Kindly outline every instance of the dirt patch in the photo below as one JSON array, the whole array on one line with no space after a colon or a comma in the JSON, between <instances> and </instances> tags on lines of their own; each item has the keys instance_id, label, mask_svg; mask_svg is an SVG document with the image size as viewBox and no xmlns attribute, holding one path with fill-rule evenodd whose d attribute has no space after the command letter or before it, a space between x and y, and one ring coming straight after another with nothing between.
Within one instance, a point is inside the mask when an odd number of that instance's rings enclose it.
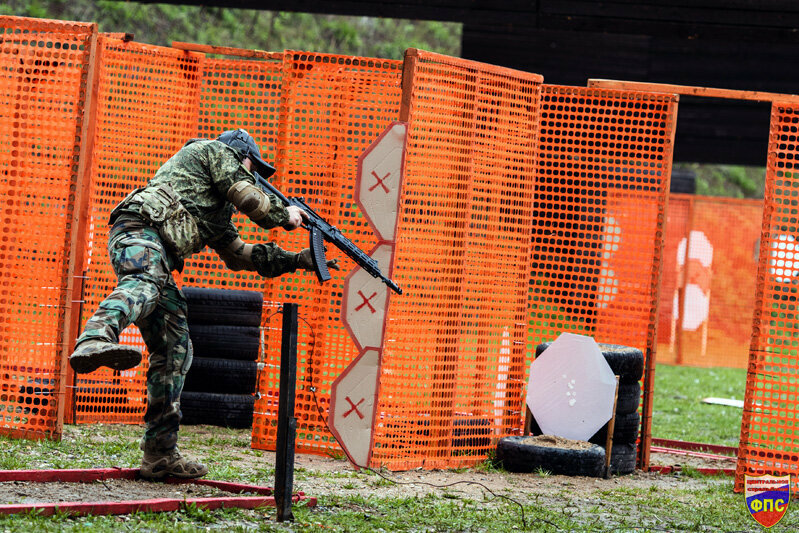
<instances>
[{"instance_id":1,"label":"dirt patch","mask_svg":"<svg viewBox=\"0 0 799 533\"><path fill-rule=\"evenodd\" d=\"M535 497L560 495L565 491L577 497L587 497L599 491L622 488L638 489L665 488L698 488L717 483L731 483L731 477L696 478L673 474L648 473L640 471L624 476L615 476L610 479L566 476L509 473L499 470L416 470L401 472L357 470L346 461L326 457L302 454L295 457L295 489L313 497L362 495L366 497L378 495L384 498L415 497L444 492L474 499L484 498L499 494L524 500ZM15 504L124 501L158 499L187 499L237 496L232 493L216 488L192 483L170 484L140 480L111 479L89 483L0 481L0 504ZM670 466L692 466L696 468L734 468L734 461L717 461L712 465L707 460L682 456L678 457L680 464L674 461L675 457L667 454L654 454L652 464L670 463ZM274 465L274 456L269 454L256 458L242 454L241 460L248 460L263 466L264 461ZM273 480L264 480L264 485L273 486ZM213 480L213 469L209 478Z\"/></svg>"},{"instance_id":2,"label":"dirt patch","mask_svg":"<svg viewBox=\"0 0 799 533\"><path fill-rule=\"evenodd\" d=\"M567 494L577 498L589 498L600 492L625 488L646 491L675 488L688 490L699 489L718 484L732 485L733 478L728 476L700 477L685 476L680 473L663 474L638 470L629 475L615 476L609 479L588 477L512 473L501 470L472 469L465 471L441 470L417 470L398 472L361 470L359 474L349 463L320 456L297 455L294 466L303 473L295 477L295 490L304 491L307 496L340 495L354 495L387 497L418 497L433 493L451 493L472 499L491 498L495 495L501 495L524 501L529 501L548 496L559 497ZM664 454L653 458L652 464L679 466L671 455ZM703 460L697 458L692 466L699 468ZM725 463L725 468L734 467L734 462ZM683 466L688 462L688 458L680 457Z\"/></svg>"},{"instance_id":3,"label":"dirt patch","mask_svg":"<svg viewBox=\"0 0 799 533\"><path fill-rule=\"evenodd\" d=\"M0 482L0 504L24 504L78 502L104 502L158 499L176 499L180 500L202 498L235 496L234 494L212 487L190 483L184 484L170 484L122 479L110 479L101 481L84 483L72 482L40 482L20 481Z\"/></svg>"},{"instance_id":4,"label":"dirt patch","mask_svg":"<svg viewBox=\"0 0 799 533\"><path fill-rule=\"evenodd\" d=\"M582 450L594 447L591 443L584 441L573 440L557 436L547 435L539 435L537 436L529 436L519 439L520 443L545 447L550 448L554 447L573 450Z\"/></svg>"}]
</instances>

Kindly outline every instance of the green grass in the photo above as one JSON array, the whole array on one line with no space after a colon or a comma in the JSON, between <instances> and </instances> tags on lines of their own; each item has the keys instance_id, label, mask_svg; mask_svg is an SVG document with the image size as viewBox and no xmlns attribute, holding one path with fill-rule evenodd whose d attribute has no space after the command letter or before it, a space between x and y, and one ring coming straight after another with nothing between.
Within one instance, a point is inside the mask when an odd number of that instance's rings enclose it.
<instances>
[{"instance_id":1,"label":"green grass","mask_svg":"<svg viewBox=\"0 0 799 533\"><path fill-rule=\"evenodd\" d=\"M672 439L728 446L738 446L742 413L742 408L703 403L704 398L713 397L743 400L746 382L746 370L726 368L697 368L667 365L657 365L655 375L655 391L653 405L652 434L654 438Z\"/></svg>"}]
</instances>

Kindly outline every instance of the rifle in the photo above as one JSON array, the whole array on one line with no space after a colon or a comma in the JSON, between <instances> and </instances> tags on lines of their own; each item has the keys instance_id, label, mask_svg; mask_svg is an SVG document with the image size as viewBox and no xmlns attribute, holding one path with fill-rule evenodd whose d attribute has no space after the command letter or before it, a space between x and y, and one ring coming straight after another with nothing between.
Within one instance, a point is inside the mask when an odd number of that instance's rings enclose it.
<instances>
[{"instance_id":1,"label":"rifle","mask_svg":"<svg viewBox=\"0 0 799 533\"><path fill-rule=\"evenodd\" d=\"M368 273L375 278L379 278L391 289L398 294L402 294L402 290L395 282L383 275L377 261L364 252L345 236L334 226L330 224L307 205L302 197L294 198L289 198L284 195L269 182L257 173L253 172L258 185L265 191L276 196L286 206L297 206L307 213L309 220L301 226L309 232L309 247L311 251L312 261L318 280L322 283L331 279L326 260L324 241L329 242L341 250L351 259Z\"/></svg>"}]
</instances>

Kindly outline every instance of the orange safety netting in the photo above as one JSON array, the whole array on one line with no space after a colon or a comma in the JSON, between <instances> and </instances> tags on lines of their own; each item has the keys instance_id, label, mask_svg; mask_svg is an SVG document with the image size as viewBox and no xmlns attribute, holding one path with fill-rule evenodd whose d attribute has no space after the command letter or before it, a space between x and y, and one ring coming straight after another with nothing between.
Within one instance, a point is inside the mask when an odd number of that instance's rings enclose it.
<instances>
[{"instance_id":1,"label":"orange safety netting","mask_svg":"<svg viewBox=\"0 0 799 533\"><path fill-rule=\"evenodd\" d=\"M94 118L94 147L91 163L90 200L86 230L82 316L81 326L116 285L116 278L110 265L107 252L108 216L113 207L135 188L144 185L160 166L190 138L195 136L199 104L200 69L201 55L101 36L96 68L98 80ZM79 423L102 422L139 423L145 410L146 395L144 385L147 367L146 357L142 365L124 372L103 369L75 378L74 421ZM135 345L146 350L137 328L131 325L121 335L121 342Z\"/></svg>"},{"instance_id":2,"label":"orange safety netting","mask_svg":"<svg viewBox=\"0 0 799 533\"><path fill-rule=\"evenodd\" d=\"M763 201L673 194L669 198L667 226L664 247L658 320L658 363L711 367L715 366L746 368L751 338L751 328L763 207ZM681 317L678 309L684 310Z\"/></svg>"},{"instance_id":3,"label":"orange safety netting","mask_svg":"<svg viewBox=\"0 0 799 533\"><path fill-rule=\"evenodd\" d=\"M205 57L200 62L199 118L197 131L193 136L204 138L215 138L228 129L244 128L251 134L258 144L265 160L274 161L276 149L280 110L282 62L275 60L222 59ZM262 291L270 281L254 273L245 271L236 272L229 270L213 250L206 248L187 260L181 278L183 285L190 286ZM236 211L233 219L243 239L248 242L263 241L273 236Z\"/></svg>"},{"instance_id":4,"label":"orange safety netting","mask_svg":"<svg viewBox=\"0 0 799 533\"><path fill-rule=\"evenodd\" d=\"M358 157L399 114L401 90L401 62L395 61L302 52L286 51L283 59L280 124L277 148L277 173L271 180L286 196L303 196L310 206L367 253L378 241L354 200ZM294 302L299 304L298 357L295 414L297 421L296 447L299 451L321 453L339 449L325 423L331 384L357 355L357 349L341 321L341 302L344 277L355 265L337 249L328 245L328 258L338 258L343 270L331 273L334 278L321 286L311 272L285 275L266 286L265 299L270 302ZM253 448L274 449L277 427L280 351L280 317L264 315L267 343L263 369L259 379L260 398L256 401L253 428ZM291 233L275 231L275 239L284 249L299 250L308 246L308 232L298 230Z\"/></svg>"},{"instance_id":5,"label":"orange safety netting","mask_svg":"<svg viewBox=\"0 0 799 533\"><path fill-rule=\"evenodd\" d=\"M745 475L791 475L791 490L795 495L799 490L799 425L796 418L799 411L799 317L797 311L799 268L799 169L796 162L799 157L799 104L782 104L776 101L772 107L761 240L760 244L754 319L736 477L736 490L743 490Z\"/></svg>"},{"instance_id":6,"label":"orange safety netting","mask_svg":"<svg viewBox=\"0 0 799 533\"><path fill-rule=\"evenodd\" d=\"M281 154L274 183L289 195L302 195L332 223L341 226L354 241L367 251L375 240L361 214L353 209L352 195L358 154L397 116L399 104L400 61L379 61L314 54L287 53L284 61L219 60L175 50L104 38L101 47L91 214L87 242L87 267L83 315L84 321L116 284L105 253L108 213L127 192L145 182L166 159L192 136L214 137L232 127L246 127L258 141L267 160L274 160L279 145ZM334 446L316 405L326 403L330 383L356 354L352 342L339 322L340 282L343 276L320 287L311 274L299 274L270 281L251 273L235 273L226 269L215 253L206 250L194 256L177 279L179 284L265 291L267 303L263 318L267 341L254 426L254 446L274 446L274 408L278 394L280 335L273 312L280 301L296 301L301 304L299 380L311 382L315 392L299 386L296 414L300 420L297 448L315 452ZM127 372L100 371L76 381L75 421L140 422L144 409L146 364ZM290 236L278 230L268 234L238 214L235 220L245 240L276 240L287 249L298 250L307 246L307 233L301 230ZM122 341L144 347L135 326L124 331ZM150 121L151 111L176 100L183 103L168 113L160 113ZM332 358L335 371L327 370L329 351L338 345L342 355ZM125 106L132 105L142 113L122 113ZM287 126L278 125L284 113Z\"/></svg>"},{"instance_id":7,"label":"orange safety netting","mask_svg":"<svg viewBox=\"0 0 799 533\"><path fill-rule=\"evenodd\" d=\"M66 288L71 285L70 261L75 227L73 219L78 178L76 162L80 154L81 132L90 44L97 25L0 16L0 142L0 208L2 212L2 231L0 235L0 434L33 437L60 437L62 421L58 412L65 386L61 357L64 343L63 328L70 297Z\"/></svg>"},{"instance_id":8,"label":"orange safety netting","mask_svg":"<svg viewBox=\"0 0 799 533\"><path fill-rule=\"evenodd\" d=\"M644 351L646 363L642 440L648 439L651 419L652 373L655 349L656 309L661 252L678 99L672 95L620 90L593 89L545 85L542 98L539 159L533 230L534 253L530 297L530 335L531 351L539 343L553 340L563 331L594 336L597 341L634 347ZM648 466L648 444L640 447L641 466Z\"/></svg>"},{"instance_id":9,"label":"orange safety netting","mask_svg":"<svg viewBox=\"0 0 799 533\"><path fill-rule=\"evenodd\" d=\"M524 387L527 304L530 264L530 222L532 218L541 76L421 51L406 54L403 117L409 122L404 181L397 233L394 275L405 294L392 297L386 330L372 465L394 469L452 467L472 464L486 458L497 439L520 427Z\"/></svg>"}]
</instances>

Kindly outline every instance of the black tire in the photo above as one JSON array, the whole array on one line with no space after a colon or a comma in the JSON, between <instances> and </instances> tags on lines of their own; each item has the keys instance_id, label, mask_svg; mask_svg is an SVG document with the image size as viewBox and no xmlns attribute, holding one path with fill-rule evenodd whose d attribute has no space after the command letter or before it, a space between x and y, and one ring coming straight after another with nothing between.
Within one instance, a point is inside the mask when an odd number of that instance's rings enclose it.
<instances>
[{"instance_id":1,"label":"black tire","mask_svg":"<svg viewBox=\"0 0 799 533\"><path fill-rule=\"evenodd\" d=\"M245 326L260 326L263 306L263 295L256 291L184 287L182 291L187 300L188 308L188 320L190 325L195 324L230 325Z\"/></svg>"},{"instance_id":2,"label":"black tire","mask_svg":"<svg viewBox=\"0 0 799 533\"><path fill-rule=\"evenodd\" d=\"M257 363L253 361L243 361L212 358L195 357L189 370L185 377L184 391L193 392L204 392L224 394L252 394L256 391L257 371Z\"/></svg>"},{"instance_id":3,"label":"black tire","mask_svg":"<svg viewBox=\"0 0 799 533\"><path fill-rule=\"evenodd\" d=\"M598 345L602 353L614 374L620 376L620 383L635 383L640 381L643 375L644 360L642 351L636 348L618 345L598 343Z\"/></svg>"},{"instance_id":4,"label":"black tire","mask_svg":"<svg viewBox=\"0 0 799 533\"><path fill-rule=\"evenodd\" d=\"M211 425L230 428L241 429L251 428L253 419L253 411L255 400L254 396L243 394L219 394L203 392L184 392L181 396L182 425Z\"/></svg>"},{"instance_id":5,"label":"black tire","mask_svg":"<svg viewBox=\"0 0 799 533\"><path fill-rule=\"evenodd\" d=\"M535 438L528 436L511 436L500 439L497 446L497 459L504 468L511 472L528 473L541 469L557 475L564 475L598 477L603 474L605 458L604 448L593 444L581 449L575 449L553 446L543 446L535 443L542 437Z\"/></svg>"},{"instance_id":6,"label":"black tire","mask_svg":"<svg viewBox=\"0 0 799 533\"><path fill-rule=\"evenodd\" d=\"M638 439L640 424L640 415L636 412L621 415L617 415L614 426L613 439L614 448L617 444L626 444L635 443ZM598 432L588 439L589 442L602 446L606 445L607 433L607 425L604 425Z\"/></svg>"},{"instance_id":7,"label":"black tire","mask_svg":"<svg viewBox=\"0 0 799 533\"><path fill-rule=\"evenodd\" d=\"M598 346L614 374L619 376L620 383L626 384L639 382L643 375L644 360L642 351L638 349L619 345L598 343ZM551 341L537 345L536 350L536 357L540 356L543 351L551 345Z\"/></svg>"},{"instance_id":8,"label":"black tire","mask_svg":"<svg viewBox=\"0 0 799 533\"><path fill-rule=\"evenodd\" d=\"M194 355L200 357L213 357L223 359L231 359L245 361L256 361L260 352L260 327L254 326L211 325L207 324L189 324L189 332L194 350Z\"/></svg>"},{"instance_id":9,"label":"black tire","mask_svg":"<svg viewBox=\"0 0 799 533\"><path fill-rule=\"evenodd\" d=\"M635 382L636 383L630 383L620 384L619 387L616 408L616 415L623 415L635 412L637 412L640 403L641 393L641 388L639 383Z\"/></svg>"},{"instance_id":10,"label":"black tire","mask_svg":"<svg viewBox=\"0 0 799 533\"><path fill-rule=\"evenodd\" d=\"M629 474L635 471L637 456L637 443L613 444L611 451L610 469L612 474L621 475Z\"/></svg>"}]
</instances>

